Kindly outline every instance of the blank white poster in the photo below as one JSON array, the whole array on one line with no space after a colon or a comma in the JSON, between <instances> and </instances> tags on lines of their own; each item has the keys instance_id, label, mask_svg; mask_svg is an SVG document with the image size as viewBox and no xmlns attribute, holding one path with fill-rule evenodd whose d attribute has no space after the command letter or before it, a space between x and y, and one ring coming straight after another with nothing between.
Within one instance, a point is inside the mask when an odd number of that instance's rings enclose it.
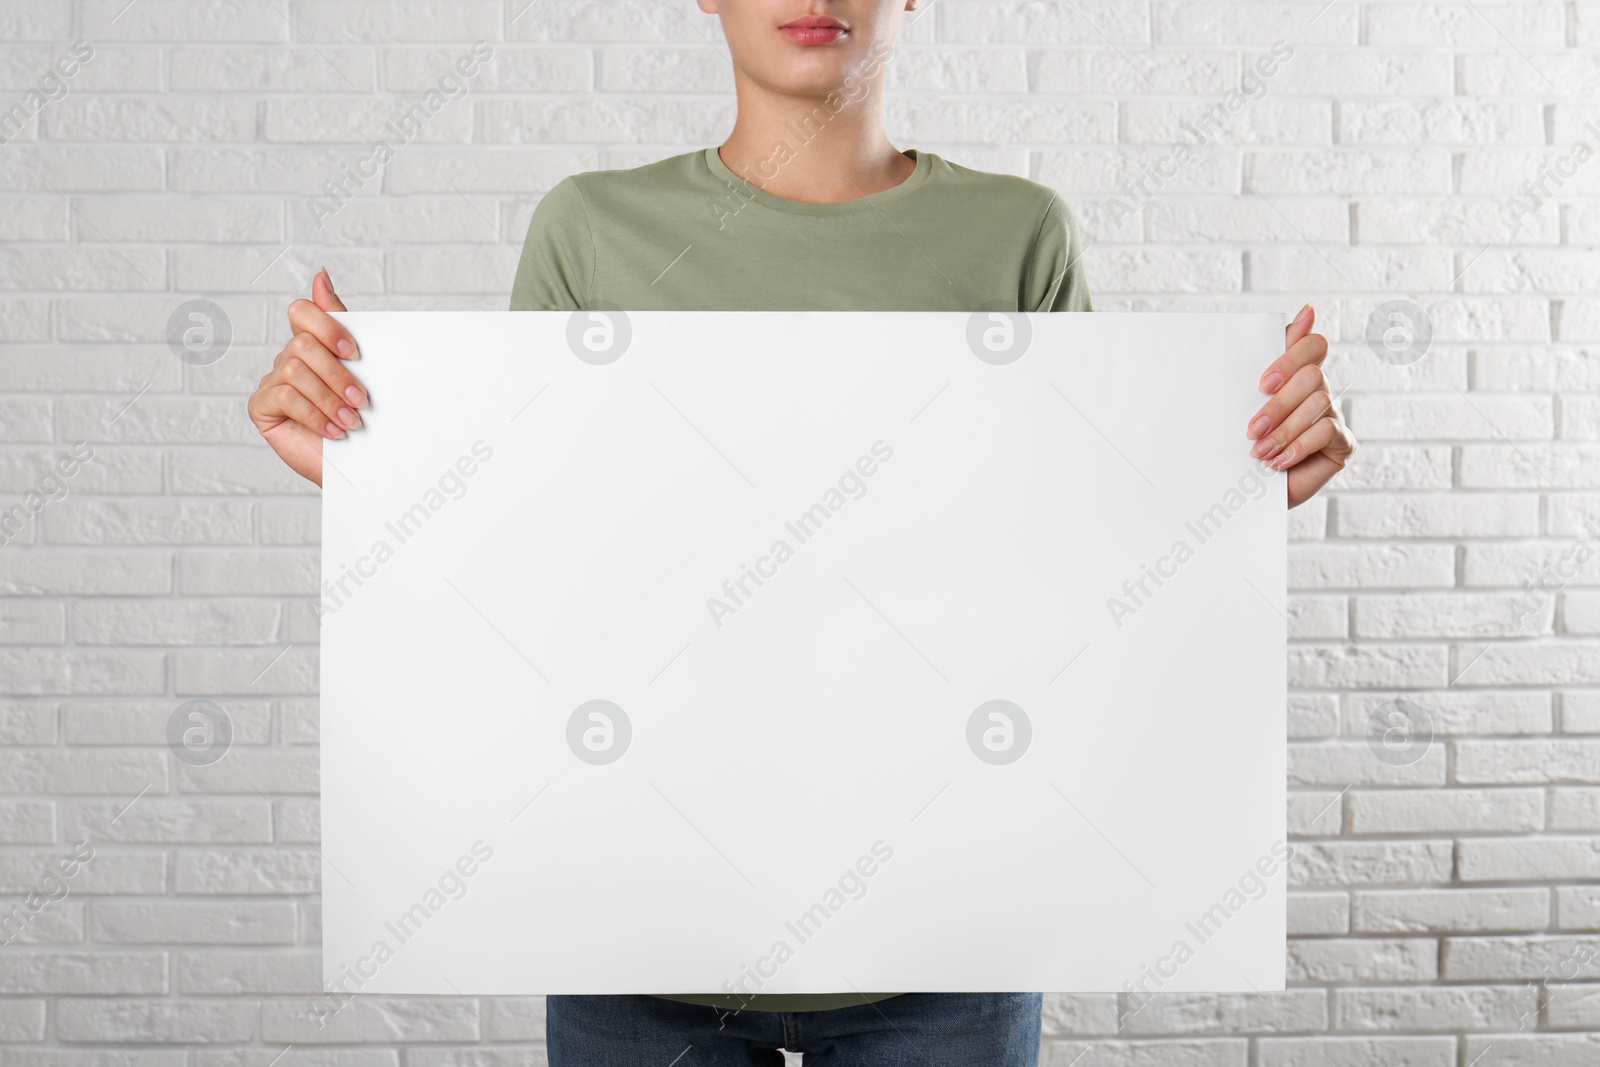
<instances>
[{"instance_id":1,"label":"blank white poster","mask_svg":"<svg viewBox=\"0 0 1600 1067\"><path fill-rule=\"evenodd\" d=\"M1264 991L1284 988L1286 499L1284 477L1249 458L1245 424L1263 401L1257 379L1283 346L1283 317L1257 314L611 313L343 313L364 354L352 367L372 393L363 429L325 446L322 613L322 822L324 978L346 992L447 994L1005 991Z\"/></svg>"}]
</instances>

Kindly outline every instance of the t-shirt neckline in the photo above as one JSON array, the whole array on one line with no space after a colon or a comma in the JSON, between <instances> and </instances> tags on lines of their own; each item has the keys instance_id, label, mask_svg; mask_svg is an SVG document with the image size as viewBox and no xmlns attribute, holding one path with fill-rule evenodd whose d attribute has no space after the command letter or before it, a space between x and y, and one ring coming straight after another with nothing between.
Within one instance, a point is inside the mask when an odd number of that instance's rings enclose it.
<instances>
[{"instance_id":1,"label":"t-shirt neckline","mask_svg":"<svg viewBox=\"0 0 1600 1067\"><path fill-rule=\"evenodd\" d=\"M753 202L778 210L801 215L824 216L848 215L865 210L875 210L885 203L902 198L926 183L933 173L933 155L914 149L906 149L904 154L915 161L916 167L906 180L891 188L863 197L833 203L814 203L783 198L767 192L733 172L721 159L718 148L714 146L703 150L702 161L711 176Z\"/></svg>"}]
</instances>

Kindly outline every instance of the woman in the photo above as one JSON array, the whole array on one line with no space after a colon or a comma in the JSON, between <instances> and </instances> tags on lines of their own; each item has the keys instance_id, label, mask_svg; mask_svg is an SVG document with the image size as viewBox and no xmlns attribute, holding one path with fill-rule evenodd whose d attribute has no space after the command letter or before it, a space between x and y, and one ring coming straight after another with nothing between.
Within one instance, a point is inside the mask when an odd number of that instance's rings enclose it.
<instances>
[{"instance_id":1,"label":"woman","mask_svg":"<svg viewBox=\"0 0 1600 1067\"><path fill-rule=\"evenodd\" d=\"M883 130L883 71L903 22L919 0L699 0L701 10L719 16L733 61L739 113L725 143L632 170L583 174L563 180L542 200L532 219L513 288L511 309L769 310L1090 311L1079 233L1071 212L1050 189L1024 179L970 170L925 152L895 150ZM548 1007L549 1058L553 1067L714 1067L782 1063L784 1047L837 1067L891 1067L898 1064L1033 1066L1039 1054L1041 995L847 993L798 996L550 997ZM293 469L321 485L321 445L358 427L366 396L346 362L359 356L353 340L326 312L345 309L325 271L314 279L312 300L295 300L288 312L294 334L249 402L250 415L271 446ZM1260 388L1271 395L1246 429L1253 455L1288 473L1290 507L1309 499L1345 465L1355 446L1329 396L1321 368L1328 347L1307 304L1286 332L1286 352L1263 371Z\"/></svg>"}]
</instances>

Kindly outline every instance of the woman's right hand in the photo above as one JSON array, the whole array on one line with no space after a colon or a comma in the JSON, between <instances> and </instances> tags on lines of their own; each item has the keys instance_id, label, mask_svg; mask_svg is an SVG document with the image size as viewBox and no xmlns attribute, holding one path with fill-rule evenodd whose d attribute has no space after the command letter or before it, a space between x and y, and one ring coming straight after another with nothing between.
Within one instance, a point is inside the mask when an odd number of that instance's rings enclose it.
<instances>
[{"instance_id":1,"label":"woman's right hand","mask_svg":"<svg viewBox=\"0 0 1600 1067\"><path fill-rule=\"evenodd\" d=\"M321 486L323 439L338 439L362 423L357 410L367 405L368 396L345 363L360 356L352 336L327 312L346 310L324 269L314 277L312 299L297 299L289 306L289 321L294 335L275 358L272 370L262 379L247 403L250 417L270 446L292 470Z\"/></svg>"}]
</instances>

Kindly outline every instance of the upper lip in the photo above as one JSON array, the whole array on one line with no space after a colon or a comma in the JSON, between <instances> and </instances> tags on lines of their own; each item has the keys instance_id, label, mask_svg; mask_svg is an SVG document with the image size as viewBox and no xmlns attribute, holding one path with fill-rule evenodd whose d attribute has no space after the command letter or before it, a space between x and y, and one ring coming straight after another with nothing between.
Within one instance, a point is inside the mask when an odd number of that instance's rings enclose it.
<instances>
[{"instance_id":1,"label":"upper lip","mask_svg":"<svg viewBox=\"0 0 1600 1067\"><path fill-rule=\"evenodd\" d=\"M812 29L845 29L845 25L833 17L816 15L808 15L796 19L784 24L781 28Z\"/></svg>"}]
</instances>

